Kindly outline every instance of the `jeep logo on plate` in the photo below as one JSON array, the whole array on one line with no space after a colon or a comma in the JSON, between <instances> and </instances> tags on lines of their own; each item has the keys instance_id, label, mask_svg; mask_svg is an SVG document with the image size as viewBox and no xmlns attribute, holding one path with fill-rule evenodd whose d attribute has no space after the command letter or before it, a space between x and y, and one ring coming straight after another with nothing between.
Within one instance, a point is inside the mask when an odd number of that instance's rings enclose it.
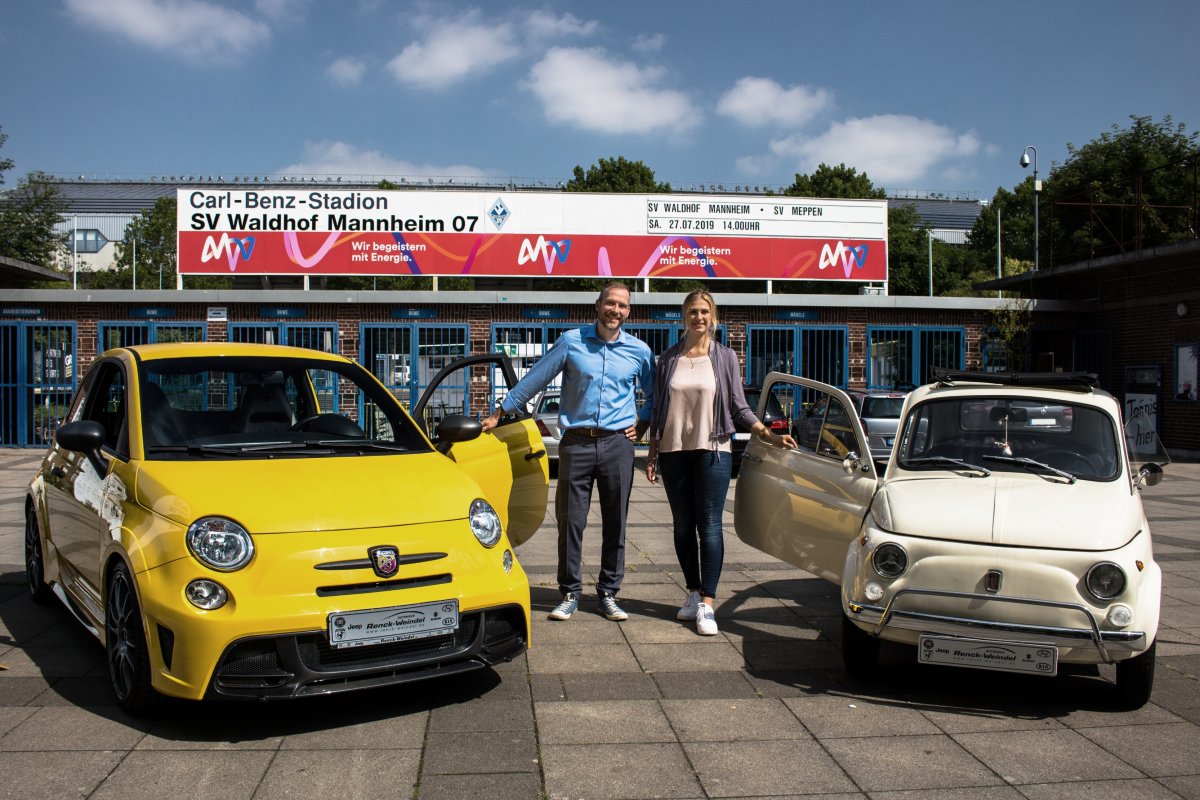
<instances>
[{"instance_id":1,"label":"jeep logo on plate","mask_svg":"<svg viewBox=\"0 0 1200 800\"><path fill-rule=\"evenodd\" d=\"M371 565L376 575L382 578L388 578L394 576L398 569L398 550L393 546L380 546L369 549Z\"/></svg>"}]
</instances>

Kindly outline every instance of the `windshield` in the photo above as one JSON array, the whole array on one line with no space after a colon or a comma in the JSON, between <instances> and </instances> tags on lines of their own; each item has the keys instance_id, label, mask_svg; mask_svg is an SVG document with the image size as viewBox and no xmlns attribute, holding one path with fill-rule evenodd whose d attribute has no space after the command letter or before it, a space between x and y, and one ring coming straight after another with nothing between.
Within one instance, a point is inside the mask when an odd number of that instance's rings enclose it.
<instances>
[{"instance_id":1,"label":"windshield","mask_svg":"<svg viewBox=\"0 0 1200 800\"><path fill-rule=\"evenodd\" d=\"M395 399L359 365L299 358L218 356L151 360L140 363L139 384L143 442L148 460L173 460L203 458L254 458L410 451L427 451L430 447Z\"/></svg>"},{"instance_id":2,"label":"windshield","mask_svg":"<svg viewBox=\"0 0 1200 800\"><path fill-rule=\"evenodd\" d=\"M905 421L899 447L898 462L905 469L946 468L948 458L996 472L1014 471L1062 474L1083 480L1112 480L1118 476L1121 466L1118 447L1121 442L1112 418L1101 410L1087 405L1049 404L1042 400L1007 397L972 396L928 401L912 409Z\"/></svg>"}]
</instances>

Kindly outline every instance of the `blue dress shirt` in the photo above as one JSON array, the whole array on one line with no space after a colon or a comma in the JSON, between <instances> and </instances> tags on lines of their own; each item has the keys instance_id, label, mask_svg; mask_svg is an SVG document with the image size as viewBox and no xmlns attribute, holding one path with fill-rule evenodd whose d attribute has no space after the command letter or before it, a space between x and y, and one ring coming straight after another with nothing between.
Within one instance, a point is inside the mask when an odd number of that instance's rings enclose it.
<instances>
[{"instance_id":1,"label":"blue dress shirt","mask_svg":"<svg viewBox=\"0 0 1200 800\"><path fill-rule=\"evenodd\" d=\"M548 351L512 389L500 404L506 415L523 408L561 372L563 376L560 395L559 428L591 427L621 431L635 424L636 419L649 421L652 410L654 391L654 356L649 347L639 339L622 329L611 343L601 339L593 325L564 332ZM640 383L646 404L638 412L635 402L635 382Z\"/></svg>"}]
</instances>

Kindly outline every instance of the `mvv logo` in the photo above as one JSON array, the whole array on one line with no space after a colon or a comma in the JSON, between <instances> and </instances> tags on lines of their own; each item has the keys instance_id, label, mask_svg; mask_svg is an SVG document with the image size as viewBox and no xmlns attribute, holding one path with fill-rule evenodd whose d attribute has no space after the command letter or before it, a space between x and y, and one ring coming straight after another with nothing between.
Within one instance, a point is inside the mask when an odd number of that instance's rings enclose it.
<instances>
[{"instance_id":1,"label":"mvv logo","mask_svg":"<svg viewBox=\"0 0 1200 800\"><path fill-rule=\"evenodd\" d=\"M556 257L559 264L566 264L571 245L571 240L553 241L547 241L544 237L539 236L535 245L528 239L524 239L520 248L518 258L518 264L522 265L541 258L545 265L547 274L552 273Z\"/></svg>"},{"instance_id":2,"label":"mvv logo","mask_svg":"<svg viewBox=\"0 0 1200 800\"><path fill-rule=\"evenodd\" d=\"M211 260L223 257L227 260L231 272L236 271L237 263L239 259L246 261L250 260L255 244L255 238L251 236L239 239L223 233L218 241L212 236L208 236L202 249L201 262L206 263Z\"/></svg>"},{"instance_id":3,"label":"mvv logo","mask_svg":"<svg viewBox=\"0 0 1200 800\"><path fill-rule=\"evenodd\" d=\"M848 247L839 239L835 250L827 243L822 246L819 262L819 269L823 270L829 267L840 265L843 269L846 277L850 276L853 268L864 269L868 247L866 243L853 247Z\"/></svg>"}]
</instances>

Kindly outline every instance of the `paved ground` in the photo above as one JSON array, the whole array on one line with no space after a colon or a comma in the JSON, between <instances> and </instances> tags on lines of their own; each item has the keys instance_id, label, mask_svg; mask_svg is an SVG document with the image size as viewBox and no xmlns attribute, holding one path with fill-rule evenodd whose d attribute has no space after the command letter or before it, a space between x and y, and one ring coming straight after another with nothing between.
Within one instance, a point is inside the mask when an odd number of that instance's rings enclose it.
<instances>
[{"instance_id":1,"label":"paved ground","mask_svg":"<svg viewBox=\"0 0 1200 800\"><path fill-rule=\"evenodd\" d=\"M98 646L60 607L38 608L24 594L21 497L39 454L0 450L0 665L0 796L157 798L196 795L220 798L330 797L465 798L827 798L1200 798L1200 465L1173 465L1146 497L1166 578L1158 676L1152 703L1137 712L1115 713L1105 709L1110 671L1051 679L917 666L911 652L884 647L885 677L868 683L849 680L839 668L837 600L832 586L748 548L730 535L718 609L721 635L703 639L673 617L682 596L663 491L638 477L633 500L624 601L632 619L619 625L596 615L592 597L569 623L549 623L544 615L556 600L553 532L549 525L519 553L534 582L534 648L520 661L466 678L288 704L209 706L171 702L153 720L133 720L112 706ZM598 536L591 535L587 561L594 577Z\"/></svg>"}]
</instances>

